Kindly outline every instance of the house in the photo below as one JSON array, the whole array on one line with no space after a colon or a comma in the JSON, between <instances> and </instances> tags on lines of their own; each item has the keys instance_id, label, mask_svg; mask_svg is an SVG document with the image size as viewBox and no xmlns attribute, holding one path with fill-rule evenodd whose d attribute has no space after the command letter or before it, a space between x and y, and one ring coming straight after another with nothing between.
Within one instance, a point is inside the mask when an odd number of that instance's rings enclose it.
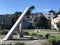
<instances>
[{"instance_id":1,"label":"house","mask_svg":"<svg viewBox=\"0 0 60 45\"><path fill-rule=\"evenodd\" d=\"M44 15L48 20L50 20L54 18L55 16L55 12L52 10L50 11Z\"/></svg>"},{"instance_id":2,"label":"house","mask_svg":"<svg viewBox=\"0 0 60 45\"><path fill-rule=\"evenodd\" d=\"M51 26L52 24L51 29L53 29L59 30L59 28L57 26L57 24L60 20L60 14L57 15L59 16L51 20Z\"/></svg>"},{"instance_id":3,"label":"house","mask_svg":"<svg viewBox=\"0 0 60 45\"><path fill-rule=\"evenodd\" d=\"M57 24L60 20L60 13L56 14L55 13L54 11L50 11L44 15L47 19L51 21L51 29L54 29L59 30L59 27L58 29Z\"/></svg>"},{"instance_id":4,"label":"house","mask_svg":"<svg viewBox=\"0 0 60 45\"><path fill-rule=\"evenodd\" d=\"M52 19L54 19L55 15L56 15L54 11L52 10L50 11L44 15L46 17L50 24L49 27L51 29L53 29L52 23L53 23Z\"/></svg>"}]
</instances>

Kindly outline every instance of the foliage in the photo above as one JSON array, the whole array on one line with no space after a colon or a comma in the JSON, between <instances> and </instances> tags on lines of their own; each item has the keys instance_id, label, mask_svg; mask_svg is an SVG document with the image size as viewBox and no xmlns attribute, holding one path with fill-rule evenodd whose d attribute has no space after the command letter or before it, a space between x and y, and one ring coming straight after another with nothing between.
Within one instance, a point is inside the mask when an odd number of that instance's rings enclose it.
<instances>
[{"instance_id":1,"label":"foliage","mask_svg":"<svg viewBox=\"0 0 60 45\"><path fill-rule=\"evenodd\" d=\"M31 36L37 36L37 34L36 33L32 33Z\"/></svg>"},{"instance_id":2,"label":"foliage","mask_svg":"<svg viewBox=\"0 0 60 45\"><path fill-rule=\"evenodd\" d=\"M56 40L55 36L51 36L48 40L50 44L51 43L53 45L60 45L60 40Z\"/></svg>"},{"instance_id":3,"label":"foliage","mask_svg":"<svg viewBox=\"0 0 60 45\"><path fill-rule=\"evenodd\" d=\"M32 26L32 23L30 23L30 27L29 25L28 29L34 29L36 27Z\"/></svg>"},{"instance_id":4,"label":"foliage","mask_svg":"<svg viewBox=\"0 0 60 45\"><path fill-rule=\"evenodd\" d=\"M53 10L48 11L51 12L55 15L55 11Z\"/></svg>"},{"instance_id":5,"label":"foliage","mask_svg":"<svg viewBox=\"0 0 60 45\"><path fill-rule=\"evenodd\" d=\"M12 20L13 18L12 23L13 25L21 14L23 12L20 12L16 11L12 16Z\"/></svg>"},{"instance_id":6,"label":"foliage","mask_svg":"<svg viewBox=\"0 0 60 45\"><path fill-rule=\"evenodd\" d=\"M26 45L24 43L20 43L18 42L14 45Z\"/></svg>"},{"instance_id":7,"label":"foliage","mask_svg":"<svg viewBox=\"0 0 60 45\"><path fill-rule=\"evenodd\" d=\"M4 30L0 32L0 35L5 35L9 32L6 30ZM16 31L14 34L15 35L17 35Z\"/></svg>"},{"instance_id":8,"label":"foliage","mask_svg":"<svg viewBox=\"0 0 60 45\"><path fill-rule=\"evenodd\" d=\"M1 35L5 35L9 32L5 30L4 30L0 32Z\"/></svg>"},{"instance_id":9,"label":"foliage","mask_svg":"<svg viewBox=\"0 0 60 45\"><path fill-rule=\"evenodd\" d=\"M47 27L47 29L51 29L51 20L48 20Z\"/></svg>"},{"instance_id":10,"label":"foliage","mask_svg":"<svg viewBox=\"0 0 60 45\"><path fill-rule=\"evenodd\" d=\"M52 43L55 41L56 37L54 35L50 35L48 38L48 40L51 44Z\"/></svg>"},{"instance_id":11,"label":"foliage","mask_svg":"<svg viewBox=\"0 0 60 45\"><path fill-rule=\"evenodd\" d=\"M48 40L48 38L50 35L51 34L46 34L45 36Z\"/></svg>"},{"instance_id":12,"label":"foliage","mask_svg":"<svg viewBox=\"0 0 60 45\"><path fill-rule=\"evenodd\" d=\"M43 16L36 17L34 20L36 27L41 28L47 28L47 19L42 15ZM43 25L43 23L44 23L44 24Z\"/></svg>"},{"instance_id":13,"label":"foliage","mask_svg":"<svg viewBox=\"0 0 60 45\"><path fill-rule=\"evenodd\" d=\"M48 40L51 44L55 39L54 38L49 38Z\"/></svg>"},{"instance_id":14,"label":"foliage","mask_svg":"<svg viewBox=\"0 0 60 45\"><path fill-rule=\"evenodd\" d=\"M60 32L60 20L57 24L57 26L59 29Z\"/></svg>"},{"instance_id":15,"label":"foliage","mask_svg":"<svg viewBox=\"0 0 60 45\"><path fill-rule=\"evenodd\" d=\"M16 31L15 33L14 31L14 35L17 35Z\"/></svg>"},{"instance_id":16,"label":"foliage","mask_svg":"<svg viewBox=\"0 0 60 45\"><path fill-rule=\"evenodd\" d=\"M29 32L23 32L23 35L30 35Z\"/></svg>"},{"instance_id":17,"label":"foliage","mask_svg":"<svg viewBox=\"0 0 60 45\"><path fill-rule=\"evenodd\" d=\"M43 35L38 35L38 37L43 37Z\"/></svg>"}]
</instances>

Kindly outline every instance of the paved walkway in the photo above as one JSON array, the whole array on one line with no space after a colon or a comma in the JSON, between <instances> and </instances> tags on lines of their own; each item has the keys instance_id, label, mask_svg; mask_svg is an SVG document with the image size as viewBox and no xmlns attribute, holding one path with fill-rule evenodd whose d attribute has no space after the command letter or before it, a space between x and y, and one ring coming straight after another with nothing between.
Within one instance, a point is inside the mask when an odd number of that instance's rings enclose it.
<instances>
[{"instance_id":1,"label":"paved walkway","mask_svg":"<svg viewBox=\"0 0 60 45\"><path fill-rule=\"evenodd\" d=\"M17 40L11 40L5 41L1 40L5 37L5 35L1 36L3 35L0 35L0 45L3 44L7 44L5 45L13 43L11 44L14 45L16 44L14 43L20 42L21 43L25 43L27 45L41 45L41 43L47 41L45 39L39 40L41 39L37 40L19 40L15 41ZM24 36L27 37L31 37L29 36ZM16 37L18 36L13 36Z\"/></svg>"},{"instance_id":2,"label":"paved walkway","mask_svg":"<svg viewBox=\"0 0 60 45\"><path fill-rule=\"evenodd\" d=\"M48 32L45 34L60 34L60 32Z\"/></svg>"},{"instance_id":3,"label":"paved walkway","mask_svg":"<svg viewBox=\"0 0 60 45\"><path fill-rule=\"evenodd\" d=\"M8 41L3 41L1 42L0 40L0 45L3 44L7 44L5 45L10 44L15 45L15 43L20 42L21 43L25 43L27 45L41 45L41 43L48 41L46 40L37 40L25 41L17 41L12 40Z\"/></svg>"}]
</instances>

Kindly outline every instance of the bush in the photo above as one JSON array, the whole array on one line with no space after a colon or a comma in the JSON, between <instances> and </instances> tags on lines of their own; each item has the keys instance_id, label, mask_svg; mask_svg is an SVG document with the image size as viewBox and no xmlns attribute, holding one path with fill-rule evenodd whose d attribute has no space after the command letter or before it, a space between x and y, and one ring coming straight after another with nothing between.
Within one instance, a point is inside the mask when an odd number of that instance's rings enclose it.
<instances>
[{"instance_id":1,"label":"bush","mask_svg":"<svg viewBox=\"0 0 60 45\"><path fill-rule=\"evenodd\" d=\"M23 35L31 35L27 32L23 32Z\"/></svg>"},{"instance_id":2,"label":"bush","mask_svg":"<svg viewBox=\"0 0 60 45\"><path fill-rule=\"evenodd\" d=\"M5 35L9 32L5 30L3 31L1 31L0 33L1 35Z\"/></svg>"},{"instance_id":3,"label":"bush","mask_svg":"<svg viewBox=\"0 0 60 45\"><path fill-rule=\"evenodd\" d=\"M37 36L37 34L36 33L32 33L31 36Z\"/></svg>"},{"instance_id":4,"label":"bush","mask_svg":"<svg viewBox=\"0 0 60 45\"><path fill-rule=\"evenodd\" d=\"M43 35L38 35L38 37L43 37Z\"/></svg>"},{"instance_id":5,"label":"bush","mask_svg":"<svg viewBox=\"0 0 60 45\"><path fill-rule=\"evenodd\" d=\"M17 35L16 31L14 34L15 35Z\"/></svg>"},{"instance_id":6,"label":"bush","mask_svg":"<svg viewBox=\"0 0 60 45\"><path fill-rule=\"evenodd\" d=\"M57 24L58 29L59 27L59 33L60 31L60 20Z\"/></svg>"},{"instance_id":7,"label":"bush","mask_svg":"<svg viewBox=\"0 0 60 45\"><path fill-rule=\"evenodd\" d=\"M26 45L23 43L19 43L19 42L14 45Z\"/></svg>"},{"instance_id":8,"label":"bush","mask_svg":"<svg viewBox=\"0 0 60 45\"><path fill-rule=\"evenodd\" d=\"M48 38L50 35L51 34L46 34L45 36L48 40Z\"/></svg>"},{"instance_id":9,"label":"bush","mask_svg":"<svg viewBox=\"0 0 60 45\"><path fill-rule=\"evenodd\" d=\"M48 39L49 43L51 43L53 45L60 45L60 41L55 39L57 38L53 35L50 35Z\"/></svg>"},{"instance_id":10,"label":"bush","mask_svg":"<svg viewBox=\"0 0 60 45\"><path fill-rule=\"evenodd\" d=\"M47 40L51 43L56 40L54 38L50 38Z\"/></svg>"},{"instance_id":11,"label":"bush","mask_svg":"<svg viewBox=\"0 0 60 45\"><path fill-rule=\"evenodd\" d=\"M54 35L50 35L48 39L48 42L52 44L56 44L55 36Z\"/></svg>"},{"instance_id":12,"label":"bush","mask_svg":"<svg viewBox=\"0 0 60 45\"><path fill-rule=\"evenodd\" d=\"M49 35L48 39L49 38L55 38L53 39L57 38L53 35Z\"/></svg>"}]
</instances>

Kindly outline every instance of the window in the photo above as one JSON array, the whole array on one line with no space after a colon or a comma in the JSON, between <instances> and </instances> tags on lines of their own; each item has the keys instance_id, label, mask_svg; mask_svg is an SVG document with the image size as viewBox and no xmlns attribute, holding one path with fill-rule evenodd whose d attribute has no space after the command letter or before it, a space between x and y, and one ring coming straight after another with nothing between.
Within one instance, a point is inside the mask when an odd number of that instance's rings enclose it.
<instances>
[{"instance_id":1,"label":"window","mask_svg":"<svg viewBox=\"0 0 60 45\"><path fill-rule=\"evenodd\" d=\"M50 18L49 16L48 18Z\"/></svg>"},{"instance_id":2,"label":"window","mask_svg":"<svg viewBox=\"0 0 60 45\"><path fill-rule=\"evenodd\" d=\"M47 14L50 15L52 14Z\"/></svg>"}]
</instances>

